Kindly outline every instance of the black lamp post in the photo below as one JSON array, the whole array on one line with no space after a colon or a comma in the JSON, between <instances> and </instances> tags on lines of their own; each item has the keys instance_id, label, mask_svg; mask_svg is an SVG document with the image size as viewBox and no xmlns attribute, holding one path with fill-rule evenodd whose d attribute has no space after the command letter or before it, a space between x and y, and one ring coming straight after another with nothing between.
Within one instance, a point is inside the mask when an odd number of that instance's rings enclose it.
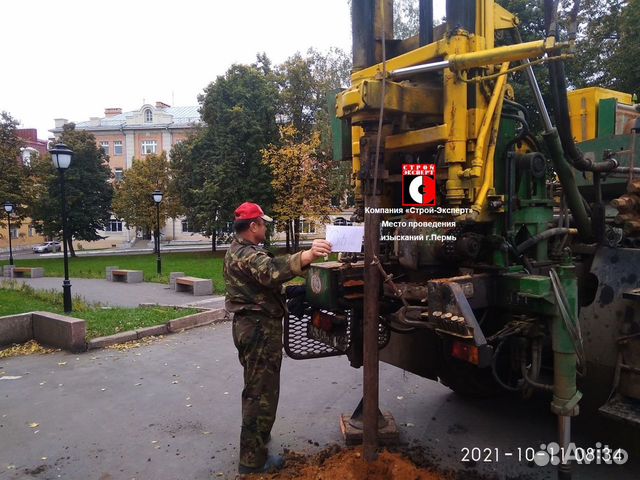
<instances>
[{"instance_id":1,"label":"black lamp post","mask_svg":"<svg viewBox=\"0 0 640 480\"><path fill-rule=\"evenodd\" d=\"M67 240L67 221L65 191L65 181L64 172L70 165L74 152L65 145L61 143L57 144L49 151L51 155L54 166L58 169L60 176L61 195L62 217L62 237L64 261L63 301L64 305L64 313L72 313L72 308L71 285L69 280L68 265Z\"/></svg>"},{"instance_id":2,"label":"black lamp post","mask_svg":"<svg viewBox=\"0 0 640 480\"><path fill-rule=\"evenodd\" d=\"M12 254L12 245L11 228L11 224L10 222L11 218L11 214L15 207L13 203L6 201L4 204L4 209L7 213L9 240L9 265L12 266L14 265L14 262Z\"/></svg>"},{"instance_id":3,"label":"black lamp post","mask_svg":"<svg viewBox=\"0 0 640 480\"><path fill-rule=\"evenodd\" d=\"M161 267L160 244L160 215L159 210L160 204L163 198L163 192L157 190L152 193L152 198L156 205L157 222L156 241L157 263L157 274L160 275L161 273Z\"/></svg>"}]
</instances>

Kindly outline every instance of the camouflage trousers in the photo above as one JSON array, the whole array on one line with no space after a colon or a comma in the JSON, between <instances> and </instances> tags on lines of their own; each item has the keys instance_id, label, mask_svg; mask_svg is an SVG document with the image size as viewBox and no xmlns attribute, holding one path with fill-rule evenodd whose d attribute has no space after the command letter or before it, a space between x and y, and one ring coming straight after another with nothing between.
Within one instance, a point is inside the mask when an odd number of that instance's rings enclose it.
<instances>
[{"instance_id":1,"label":"camouflage trousers","mask_svg":"<svg viewBox=\"0 0 640 480\"><path fill-rule=\"evenodd\" d=\"M244 369L244 388L242 394L242 421L239 464L249 467L261 467L267 459L267 449L264 443L270 433L275 419L279 396L280 380L280 370L282 358L282 319L275 318L256 312L234 314L233 327L233 339L239 355L240 362Z\"/></svg>"}]
</instances>

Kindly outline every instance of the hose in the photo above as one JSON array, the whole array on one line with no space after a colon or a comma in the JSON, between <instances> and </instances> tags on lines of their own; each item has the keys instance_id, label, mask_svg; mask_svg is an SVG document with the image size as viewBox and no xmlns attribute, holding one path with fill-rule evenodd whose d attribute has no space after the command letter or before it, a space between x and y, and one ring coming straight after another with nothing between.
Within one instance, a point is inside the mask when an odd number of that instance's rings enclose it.
<instances>
[{"instance_id":1,"label":"hose","mask_svg":"<svg viewBox=\"0 0 640 480\"><path fill-rule=\"evenodd\" d=\"M501 117L504 118L513 120L519 122L522 126L524 131L529 132L530 130L529 125L526 119L523 118L518 115L505 113L502 113Z\"/></svg>"},{"instance_id":2,"label":"hose","mask_svg":"<svg viewBox=\"0 0 640 480\"><path fill-rule=\"evenodd\" d=\"M400 328L392 326L392 322L388 320L385 316L379 315L379 319L383 325L391 331L395 333L401 334L405 334L414 333L418 328L414 326L406 328Z\"/></svg>"},{"instance_id":3,"label":"hose","mask_svg":"<svg viewBox=\"0 0 640 480\"><path fill-rule=\"evenodd\" d=\"M579 230L572 228L556 227L544 231L531 237L516 247L517 254L522 254L531 247L539 242L557 235L573 234L577 234Z\"/></svg>"},{"instance_id":4,"label":"hose","mask_svg":"<svg viewBox=\"0 0 640 480\"><path fill-rule=\"evenodd\" d=\"M524 383L520 383L517 387L510 386L503 382L500 378L497 371L497 359L502 348L508 338L503 338L498 344L496 348L492 357L491 364L491 368L492 374L496 382L503 388L509 391L513 392L517 392L521 391L524 386Z\"/></svg>"},{"instance_id":5,"label":"hose","mask_svg":"<svg viewBox=\"0 0 640 480\"><path fill-rule=\"evenodd\" d=\"M530 377L528 373L528 368L526 364L526 360L525 356L521 356L521 370L522 376L526 383L534 388L545 391L553 392L554 387L552 384L546 384L538 382ZM532 370L539 368L539 359L537 360L538 364L536 368L534 365L534 356L536 351L532 344Z\"/></svg>"},{"instance_id":6,"label":"hose","mask_svg":"<svg viewBox=\"0 0 640 480\"><path fill-rule=\"evenodd\" d=\"M549 274L557 304L566 329L572 341L577 358L577 362L581 369L580 373L583 377L586 373L586 357L584 349L583 339L578 318L573 318L568 305L568 300L556 271L552 268L549 272Z\"/></svg>"}]
</instances>

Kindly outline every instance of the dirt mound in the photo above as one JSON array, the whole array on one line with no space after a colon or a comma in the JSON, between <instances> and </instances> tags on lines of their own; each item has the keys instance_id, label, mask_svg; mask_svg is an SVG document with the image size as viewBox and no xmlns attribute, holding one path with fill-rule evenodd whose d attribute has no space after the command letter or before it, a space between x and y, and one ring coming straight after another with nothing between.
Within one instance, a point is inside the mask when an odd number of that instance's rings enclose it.
<instances>
[{"instance_id":1,"label":"dirt mound","mask_svg":"<svg viewBox=\"0 0 640 480\"><path fill-rule=\"evenodd\" d=\"M448 477L418 467L401 454L384 451L380 453L377 460L369 464L363 459L362 448L344 449L336 445L330 447L315 455L308 457L291 452L286 453L287 467L276 474L244 476L248 479L283 480L439 480L447 480Z\"/></svg>"}]
</instances>

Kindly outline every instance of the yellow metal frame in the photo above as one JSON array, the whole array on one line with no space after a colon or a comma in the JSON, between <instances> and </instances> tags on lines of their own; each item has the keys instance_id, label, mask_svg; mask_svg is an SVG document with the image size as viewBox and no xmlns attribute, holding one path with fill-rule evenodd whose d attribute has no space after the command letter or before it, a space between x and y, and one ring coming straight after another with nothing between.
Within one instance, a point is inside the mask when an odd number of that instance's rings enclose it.
<instances>
[{"instance_id":1,"label":"yellow metal frame","mask_svg":"<svg viewBox=\"0 0 640 480\"><path fill-rule=\"evenodd\" d=\"M492 0L475 0L477 8L475 35L459 30L432 43L380 63L353 73L352 87L337 97L336 116L351 118L352 124L365 129L374 124L383 106L387 123L392 122L399 126L406 124L407 118L420 118L422 127L392 133L385 138L384 145L386 153L417 152L443 144L446 170L446 202L453 206L469 205L473 210L472 219L482 221L490 219L486 212L487 198L493 191L494 181L493 160L505 93L512 88L507 84L508 64L526 59L535 59L565 46L556 43L554 37L514 45L495 47L495 31L517 27L517 18ZM426 78L436 78L422 75L408 82L391 81L389 72L404 68L433 63L445 59L449 66L442 71L442 86L427 83ZM360 168L359 146L356 141L366 132L354 130L353 170L356 177ZM468 100L469 89L475 89L475 106L470 108ZM475 70L470 77L478 77L471 86L466 80L469 70ZM384 100L382 96L383 71L387 74ZM488 86L492 93L485 95Z\"/></svg>"}]
</instances>

